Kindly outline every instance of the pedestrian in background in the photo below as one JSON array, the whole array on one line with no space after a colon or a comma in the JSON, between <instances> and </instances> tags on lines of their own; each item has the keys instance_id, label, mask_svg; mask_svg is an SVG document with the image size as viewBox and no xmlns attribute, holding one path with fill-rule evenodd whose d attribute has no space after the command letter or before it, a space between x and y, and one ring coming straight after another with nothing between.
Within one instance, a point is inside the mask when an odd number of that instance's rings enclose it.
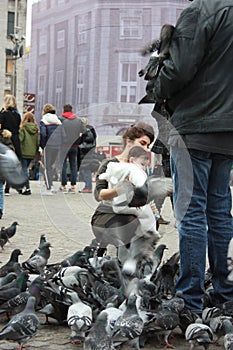
<instances>
[{"instance_id":1,"label":"pedestrian in background","mask_svg":"<svg viewBox=\"0 0 233 350\"><path fill-rule=\"evenodd\" d=\"M12 134L9 130L5 129L1 130L0 131L0 142L8 147L12 150L14 151L14 147L11 139L12 135ZM1 219L3 215L4 205L4 186L5 178L0 175L0 219Z\"/></svg>"},{"instance_id":2,"label":"pedestrian in background","mask_svg":"<svg viewBox=\"0 0 233 350\"><path fill-rule=\"evenodd\" d=\"M63 145L61 154L62 174L61 185L60 190L63 192L75 193L75 188L77 180L77 163L78 147L80 138L83 133L85 133L86 129L81 119L75 115L72 111L72 105L66 103L63 108L63 113L59 118L63 125L65 130L66 136L66 144ZM67 161L69 161L70 171L70 182L71 186L68 191L67 186Z\"/></svg>"},{"instance_id":3,"label":"pedestrian in background","mask_svg":"<svg viewBox=\"0 0 233 350\"><path fill-rule=\"evenodd\" d=\"M233 286L226 283L226 278L228 274L227 263L227 254L229 242L233 236L232 199L229 183L230 173L233 161L233 105L232 90L233 72L232 68L233 46L233 11L232 0L194 0L181 14L176 26L170 43L169 56L164 62L159 74L158 79L154 81L154 96L156 100L165 100L167 107L171 114L172 129L169 138L171 149L172 172L174 183L174 210L178 225L180 258L180 273L176 286L176 290L182 293L186 308L201 316L203 306L202 302L205 290L204 286L206 266L206 250L208 250L208 257L213 289L210 293L211 305L218 305L227 301L233 301Z\"/></svg>"},{"instance_id":4,"label":"pedestrian in background","mask_svg":"<svg viewBox=\"0 0 233 350\"><path fill-rule=\"evenodd\" d=\"M31 195L30 185L29 180L29 174L28 169L31 162L35 157L37 153L38 149L38 138L39 132L37 124L36 125L34 114L30 112L26 112L28 113L25 113L22 121L20 127L19 136L22 156L21 161L24 173L25 176L27 180L26 185L25 183L26 188L24 192L21 193L24 195Z\"/></svg>"},{"instance_id":5,"label":"pedestrian in background","mask_svg":"<svg viewBox=\"0 0 233 350\"><path fill-rule=\"evenodd\" d=\"M16 99L13 95L7 94L4 98L3 104L0 113L0 128L1 130L5 129L9 130L12 134L12 135L11 139L14 147L15 152L20 161L21 159L21 151L19 137L19 129L21 121L21 117L17 109L17 104ZM10 191L10 187L6 182L5 189L5 194L8 195L10 194L9 189ZM19 190L17 191L20 193L23 191Z\"/></svg>"},{"instance_id":6,"label":"pedestrian in background","mask_svg":"<svg viewBox=\"0 0 233 350\"><path fill-rule=\"evenodd\" d=\"M97 138L96 132L93 126L89 125L89 120L86 118L81 118L86 128L86 132L81 136L79 150L79 179L85 183L84 188L79 192L84 193L92 193L92 173L97 171L99 164L98 158L95 151L96 143L96 136Z\"/></svg>"},{"instance_id":7,"label":"pedestrian in background","mask_svg":"<svg viewBox=\"0 0 233 350\"><path fill-rule=\"evenodd\" d=\"M54 195L53 184L53 174L54 170L53 167L60 153L61 147L66 141L66 137L64 129L61 122L58 118L56 114L56 109L53 105L49 104L45 104L43 108L42 114L42 118L40 124L40 146L43 152L44 161L45 169L45 181L47 190L41 194L46 195Z\"/></svg>"}]
</instances>

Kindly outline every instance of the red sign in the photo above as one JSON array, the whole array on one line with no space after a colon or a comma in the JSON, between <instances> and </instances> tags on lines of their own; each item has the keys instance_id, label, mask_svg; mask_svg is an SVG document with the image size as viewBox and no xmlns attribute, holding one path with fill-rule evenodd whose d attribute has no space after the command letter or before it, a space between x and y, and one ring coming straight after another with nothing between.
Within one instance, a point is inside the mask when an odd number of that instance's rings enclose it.
<instances>
[{"instance_id":1,"label":"red sign","mask_svg":"<svg viewBox=\"0 0 233 350\"><path fill-rule=\"evenodd\" d=\"M34 113L35 109L35 94L29 93L25 93L24 96L24 100L23 109L24 113L29 112L30 112Z\"/></svg>"}]
</instances>

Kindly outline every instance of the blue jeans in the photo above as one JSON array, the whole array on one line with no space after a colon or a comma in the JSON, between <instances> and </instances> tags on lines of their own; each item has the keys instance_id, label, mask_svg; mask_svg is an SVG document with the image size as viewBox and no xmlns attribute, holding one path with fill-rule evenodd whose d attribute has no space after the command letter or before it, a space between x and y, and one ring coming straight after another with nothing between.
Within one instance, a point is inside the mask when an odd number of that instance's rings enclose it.
<instances>
[{"instance_id":1,"label":"blue jeans","mask_svg":"<svg viewBox=\"0 0 233 350\"><path fill-rule=\"evenodd\" d=\"M4 206L4 181L2 180L0 180L0 210L2 213Z\"/></svg>"},{"instance_id":2,"label":"blue jeans","mask_svg":"<svg viewBox=\"0 0 233 350\"><path fill-rule=\"evenodd\" d=\"M204 294L204 277L206 269L206 250L208 250L208 257L210 269L212 274L213 296L213 300L216 304L224 302L228 300L233 300L233 286L225 283L228 272L227 267L227 254L229 242L233 236L233 222L231 213L232 205L232 200L229 182L230 172L233 161L221 155L194 150L190 150L173 147L171 149L171 165L174 187L174 211L178 226L179 238L180 262L180 274L176 286L176 291L181 291L187 308L199 314L202 312L202 298Z\"/></svg>"},{"instance_id":3,"label":"blue jeans","mask_svg":"<svg viewBox=\"0 0 233 350\"><path fill-rule=\"evenodd\" d=\"M84 189L88 189L91 190L92 188L92 174L91 170L90 170L87 168L82 168L82 165L81 165L79 170L79 174L81 181L84 181L85 185Z\"/></svg>"},{"instance_id":4,"label":"blue jeans","mask_svg":"<svg viewBox=\"0 0 233 350\"><path fill-rule=\"evenodd\" d=\"M31 189L30 188L29 179L28 168L32 160L32 159L21 158L21 162L24 174L24 175L27 180L25 184L27 190Z\"/></svg>"},{"instance_id":5,"label":"blue jeans","mask_svg":"<svg viewBox=\"0 0 233 350\"><path fill-rule=\"evenodd\" d=\"M71 147L68 152L63 162L62 173L62 179L61 183L63 187L64 186L67 184L67 159L69 160L70 168L70 178L71 186L75 186L77 181L77 147Z\"/></svg>"}]
</instances>

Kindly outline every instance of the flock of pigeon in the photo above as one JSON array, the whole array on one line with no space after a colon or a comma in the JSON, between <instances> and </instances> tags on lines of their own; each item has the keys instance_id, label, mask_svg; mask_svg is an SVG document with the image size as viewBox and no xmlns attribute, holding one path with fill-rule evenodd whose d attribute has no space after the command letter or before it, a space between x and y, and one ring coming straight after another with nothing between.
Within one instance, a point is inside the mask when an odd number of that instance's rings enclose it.
<instances>
[{"instance_id":1,"label":"flock of pigeon","mask_svg":"<svg viewBox=\"0 0 233 350\"><path fill-rule=\"evenodd\" d=\"M137 349L142 348L152 341L154 345L174 348L170 337L175 329L180 328L191 350L198 346L203 346L205 350L213 343L217 344L220 337L224 337L223 343L226 350L233 350L233 301L211 308L207 301L201 318L185 309L182 295L174 294L174 286L179 270L179 254L175 253L167 261L163 261L163 254L166 247L163 243L155 247L153 253L144 259L137 261L136 269L132 275L124 270L116 257L109 256L105 249L87 246L60 262L53 264L49 263L51 245L46 239L45 235L41 235L39 245L25 262L19 263L19 257L23 253L18 249L14 249L11 253L8 262L0 267L0 321L7 319L7 323L0 332L0 340L19 342L19 350L38 332L39 322L38 313L44 315L48 324L50 318L55 319L58 324L66 324L70 329L70 341L75 344L81 344L84 350L112 350L117 349L124 345L129 349L133 348ZM2 248L16 233L17 221L9 227L0 229L0 243ZM210 286L210 275L206 273L206 291Z\"/></svg>"}]
</instances>

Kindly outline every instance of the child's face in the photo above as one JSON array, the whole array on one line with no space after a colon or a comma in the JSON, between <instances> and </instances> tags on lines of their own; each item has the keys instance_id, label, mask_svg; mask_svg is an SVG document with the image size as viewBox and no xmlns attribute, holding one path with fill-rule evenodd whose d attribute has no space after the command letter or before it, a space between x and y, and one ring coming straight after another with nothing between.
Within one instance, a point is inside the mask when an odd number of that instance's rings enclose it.
<instances>
[{"instance_id":1,"label":"child's face","mask_svg":"<svg viewBox=\"0 0 233 350\"><path fill-rule=\"evenodd\" d=\"M148 157L142 156L138 156L140 157L131 157L130 160L131 163L139 165L145 172L148 165L149 165L149 161Z\"/></svg>"}]
</instances>

